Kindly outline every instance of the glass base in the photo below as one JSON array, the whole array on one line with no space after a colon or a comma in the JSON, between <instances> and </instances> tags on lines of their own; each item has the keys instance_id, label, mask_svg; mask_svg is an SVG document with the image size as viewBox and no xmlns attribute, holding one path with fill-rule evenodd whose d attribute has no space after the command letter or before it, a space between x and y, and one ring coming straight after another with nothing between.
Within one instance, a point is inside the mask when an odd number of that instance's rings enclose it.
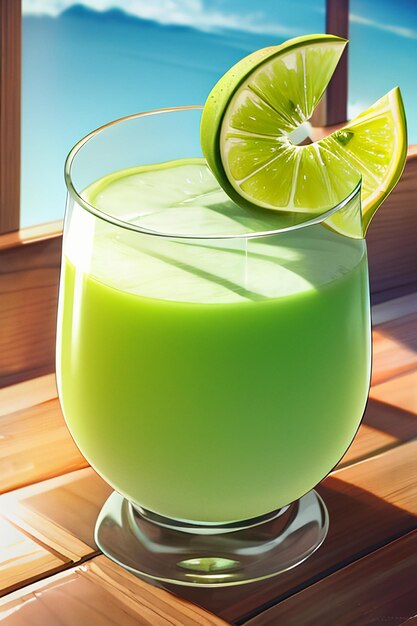
<instances>
[{"instance_id":1,"label":"glass base","mask_svg":"<svg viewBox=\"0 0 417 626\"><path fill-rule=\"evenodd\" d=\"M95 542L105 555L132 573L144 578L194 587L219 587L247 583L272 577L295 567L312 555L324 541L328 530L328 515L326 507L320 496L313 489L297 501L272 513L245 521L220 526L215 524L204 525L194 524L168 519L133 505L117 492L113 492L104 505L97 520L95 531Z\"/></svg>"}]
</instances>

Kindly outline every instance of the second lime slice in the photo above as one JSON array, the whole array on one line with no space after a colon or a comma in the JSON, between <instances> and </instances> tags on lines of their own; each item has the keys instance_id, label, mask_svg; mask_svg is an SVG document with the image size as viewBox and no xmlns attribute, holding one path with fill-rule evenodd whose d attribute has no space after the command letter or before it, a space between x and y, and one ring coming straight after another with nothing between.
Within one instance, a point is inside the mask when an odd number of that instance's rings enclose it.
<instances>
[{"instance_id":1,"label":"second lime slice","mask_svg":"<svg viewBox=\"0 0 417 626\"><path fill-rule=\"evenodd\" d=\"M331 35L311 35L291 40L279 46L260 50L243 59L223 76L209 95L203 113L201 127L201 140L204 154L210 167L229 196L241 205L281 211L320 214L336 206L352 191L362 178L362 204L364 231L381 202L397 182L404 165L407 144L404 113L399 89L395 89L345 127L322 140L306 146L295 145L292 140L293 132L310 118L328 84L347 41ZM330 227L343 231L346 226L337 223L337 215Z\"/></svg>"}]
</instances>

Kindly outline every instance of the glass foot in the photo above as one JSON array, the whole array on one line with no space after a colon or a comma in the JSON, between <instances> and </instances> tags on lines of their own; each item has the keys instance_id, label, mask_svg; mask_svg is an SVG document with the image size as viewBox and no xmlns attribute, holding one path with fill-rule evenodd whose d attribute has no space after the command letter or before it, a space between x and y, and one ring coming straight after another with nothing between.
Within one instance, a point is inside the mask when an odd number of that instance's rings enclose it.
<instances>
[{"instance_id":1,"label":"glass foot","mask_svg":"<svg viewBox=\"0 0 417 626\"><path fill-rule=\"evenodd\" d=\"M328 529L328 514L324 502L313 489L294 503L270 514L235 524L200 526L167 519L134 506L117 492L113 492L104 505L97 520L95 531L96 543L105 555L131 572L141 577L182 585L201 587L219 587L247 583L271 577L286 571L300 564L318 549L325 539Z\"/></svg>"}]
</instances>

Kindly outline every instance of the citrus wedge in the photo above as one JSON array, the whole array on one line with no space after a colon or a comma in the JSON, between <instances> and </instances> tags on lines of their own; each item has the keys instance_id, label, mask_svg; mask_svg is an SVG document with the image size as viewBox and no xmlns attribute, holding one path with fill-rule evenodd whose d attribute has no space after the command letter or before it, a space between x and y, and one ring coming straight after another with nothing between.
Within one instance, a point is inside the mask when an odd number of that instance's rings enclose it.
<instances>
[{"instance_id":1,"label":"citrus wedge","mask_svg":"<svg viewBox=\"0 0 417 626\"><path fill-rule=\"evenodd\" d=\"M262 49L241 60L222 77L209 95L203 111L201 125L201 143L206 160L222 187L235 202L246 207L318 214L325 212L338 205L362 181L362 223L360 236L364 235L372 217L380 204L397 183L404 166L407 148L406 122L400 91L395 88L340 130L310 145L295 145L292 140L295 131L310 118L329 82L347 42L343 39L330 35L311 35L290 40L279 46ZM326 222L332 228L345 233L348 215L336 212Z\"/></svg>"}]
</instances>

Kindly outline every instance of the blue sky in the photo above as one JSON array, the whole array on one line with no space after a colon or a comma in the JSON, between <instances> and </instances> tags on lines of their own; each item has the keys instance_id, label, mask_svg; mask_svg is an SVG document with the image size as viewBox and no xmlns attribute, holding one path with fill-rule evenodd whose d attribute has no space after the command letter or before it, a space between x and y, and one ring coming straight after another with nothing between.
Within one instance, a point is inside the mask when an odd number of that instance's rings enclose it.
<instances>
[{"instance_id":1,"label":"blue sky","mask_svg":"<svg viewBox=\"0 0 417 626\"><path fill-rule=\"evenodd\" d=\"M294 20L294 12L291 6L291 2L277 2L267 0L256 4L263 8L254 10L254 4L252 0L241 0L237 2L230 0L156 0L121 0L117 3L113 0L83 0L79 3L72 0L23 0L23 14L39 14L57 16L68 7L81 3L92 9L103 11L117 7L132 15L140 18L153 20L163 24L185 25L207 31L226 28L256 33L274 34L291 37L300 32L299 19ZM309 14L316 14L316 21L320 20L319 16L323 4L322 0L301 2L305 22L309 22ZM301 3L297 3L298 9Z\"/></svg>"},{"instance_id":2,"label":"blue sky","mask_svg":"<svg viewBox=\"0 0 417 626\"><path fill-rule=\"evenodd\" d=\"M221 28L228 28L251 32L289 36L299 34L302 21L308 27L312 21L317 22L324 13L324 0L313 0L296 3L297 11L293 10L295 5L292 1L261 0L256 3L251 0L182 0L116 0L83 0L79 2L72 0L23 0L23 14L39 14L56 16L69 7L81 3L93 9L103 11L117 7L132 15L166 24L178 24L191 26L203 30L215 30ZM363 24L373 29L394 34L400 37L417 39L417 24L410 23L410 10L413 0L403 0L379 3L375 0L362 1L352 0L350 17L351 23ZM383 3L383 15L379 12Z\"/></svg>"},{"instance_id":3,"label":"blue sky","mask_svg":"<svg viewBox=\"0 0 417 626\"><path fill-rule=\"evenodd\" d=\"M23 0L22 211L23 225L60 218L66 201L62 172L65 156L76 141L92 129L110 120L141 110L188 104L203 104L211 88L224 72L240 58L258 48L275 44L295 35L324 31L324 0L185 0L67 0ZM410 142L417 142L417 85L414 77L417 54L417 0L350 0L349 89L349 116L354 117L398 84L403 93L408 121ZM122 19L105 12L117 6L132 18ZM78 10L61 14L78 3L101 13ZM151 20L146 23L135 18Z\"/></svg>"}]
</instances>

